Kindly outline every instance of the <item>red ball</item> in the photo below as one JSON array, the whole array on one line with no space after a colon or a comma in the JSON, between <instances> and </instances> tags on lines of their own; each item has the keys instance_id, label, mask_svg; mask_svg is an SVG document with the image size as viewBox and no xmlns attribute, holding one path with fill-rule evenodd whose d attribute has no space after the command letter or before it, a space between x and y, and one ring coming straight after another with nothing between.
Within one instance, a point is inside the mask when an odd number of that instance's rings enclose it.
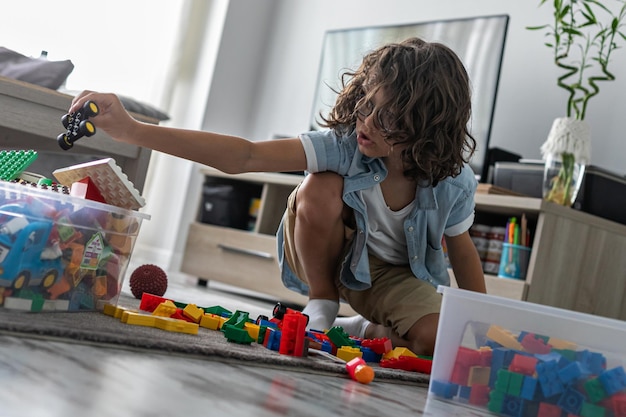
<instances>
[{"instance_id":1,"label":"red ball","mask_svg":"<svg viewBox=\"0 0 626 417\"><path fill-rule=\"evenodd\" d=\"M144 292L158 296L163 296L167 289L167 275L160 267L151 264L147 264L139 267L134 270L130 277L130 288L132 293L137 299L141 299Z\"/></svg>"}]
</instances>

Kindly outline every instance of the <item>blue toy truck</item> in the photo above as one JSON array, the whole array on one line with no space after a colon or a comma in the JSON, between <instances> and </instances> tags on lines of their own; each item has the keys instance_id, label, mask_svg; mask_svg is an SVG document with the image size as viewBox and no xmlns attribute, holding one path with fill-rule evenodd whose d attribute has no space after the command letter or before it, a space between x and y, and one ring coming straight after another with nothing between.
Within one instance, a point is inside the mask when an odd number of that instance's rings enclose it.
<instances>
[{"instance_id":1,"label":"blue toy truck","mask_svg":"<svg viewBox=\"0 0 626 417\"><path fill-rule=\"evenodd\" d=\"M28 286L39 286L43 288L49 288L55 284L63 272L62 262L60 256L53 259L42 259L42 253L47 246L47 242L53 226L52 221L35 221L27 224L22 228L14 233L0 233L0 287L10 288L14 290L19 290Z\"/></svg>"}]
</instances>

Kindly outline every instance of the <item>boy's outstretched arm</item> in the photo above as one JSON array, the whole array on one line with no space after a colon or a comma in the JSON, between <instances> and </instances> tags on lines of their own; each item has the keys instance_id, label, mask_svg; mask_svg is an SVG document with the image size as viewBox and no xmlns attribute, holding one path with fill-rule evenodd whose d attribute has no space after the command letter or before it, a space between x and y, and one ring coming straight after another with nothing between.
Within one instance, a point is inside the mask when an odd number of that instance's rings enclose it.
<instances>
[{"instance_id":1,"label":"boy's outstretched arm","mask_svg":"<svg viewBox=\"0 0 626 417\"><path fill-rule=\"evenodd\" d=\"M459 288L485 293L486 291L484 275L479 255L473 242L472 241L468 230L464 233L455 237L446 236L446 243L448 250L449 259Z\"/></svg>"},{"instance_id":2,"label":"boy's outstretched arm","mask_svg":"<svg viewBox=\"0 0 626 417\"><path fill-rule=\"evenodd\" d=\"M71 113L79 109L88 100L94 101L99 106L99 114L91 119L96 127L108 133L113 139L159 151L207 165L228 173L287 171L302 171L306 169L306 160L302 144L298 138L254 142L238 137L202 131L180 129L143 123L136 120L127 112L115 94L100 93L85 91L75 96L69 111Z\"/></svg>"}]
</instances>

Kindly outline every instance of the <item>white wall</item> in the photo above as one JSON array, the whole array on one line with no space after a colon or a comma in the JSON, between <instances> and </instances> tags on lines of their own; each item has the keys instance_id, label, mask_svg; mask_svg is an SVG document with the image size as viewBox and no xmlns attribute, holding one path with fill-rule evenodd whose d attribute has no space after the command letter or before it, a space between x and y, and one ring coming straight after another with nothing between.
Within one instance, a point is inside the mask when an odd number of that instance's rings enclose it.
<instances>
[{"instance_id":1,"label":"white wall","mask_svg":"<svg viewBox=\"0 0 626 417\"><path fill-rule=\"evenodd\" d=\"M373 25L384 25L483 15L510 14L510 22L490 146L503 148L533 159L540 158L539 148L545 139L554 118L564 115L566 94L555 86L558 72L552 62L551 52L544 44L544 34L524 28L551 22L551 3L538 7L539 1L525 0L386 0L324 0L308 1L276 0L271 2L260 2L273 10L274 18L262 51L257 50L258 38L248 50L245 41L260 34L254 24L257 13L243 13L228 22L229 28L237 28L224 40L223 47L229 47L229 41L236 53L264 55L265 59L257 64L255 71L246 78L233 79L229 74L238 73L234 60L231 68L222 67L221 79L214 81L226 85L254 83L256 87L250 87L244 110L229 123L205 123L205 130L218 126L221 131L246 135L253 140L266 139L275 134L297 134L308 129L324 30ZM626 151L626 118L621 116L626 90L626 47L615 51L613 69L617 78L615 82L601 84L601 95L592 99L587 118L591 124L593 137L592 164L620 173L626 172L623 161ZM209 98L209 107L241 101L241 96L233 98L226 89L220 92L213 91ZM231 0L231 4L251 4L245 0ZM253 33L247 32L251 24Z\"/></svg>"},{"instance_id":2,"label":"white wall","mask_svg":"<svg viewBox=\"0 0 626 417\"><path fill-rule=\"evenodd\" d=\"M540 159L539 149L547 135L553 119L564 115L566 94L555 86L558 72L552 62L551 52L544 44L543 33L525 30L527 26L541 25L552 21L550 2L538 8L539 1L527 0L327 0L304 1L283 0L224 0L229 4L206 107L203 129L243 136L253 140L267 139L276 134L298 135L309 127L324 32L330 29L395 24L484 15L509 14L510 21L490 146L503 148L531 159ZM592 126L593 143L592 163L621 174L626 171L623 161L626 151L626 118L622 116L623 98L626 94L626 47L616 51L613 67L618 80L601 86L601 95L592 100L587 117ZM182 212L171 213L173 222L178 218L179 232L175 242L154 242L155 246L173 247L173 268L177 267L181 258L189 224L196 214L202 177L199 166L195 166Z\"/></svg>"}]
</instances>

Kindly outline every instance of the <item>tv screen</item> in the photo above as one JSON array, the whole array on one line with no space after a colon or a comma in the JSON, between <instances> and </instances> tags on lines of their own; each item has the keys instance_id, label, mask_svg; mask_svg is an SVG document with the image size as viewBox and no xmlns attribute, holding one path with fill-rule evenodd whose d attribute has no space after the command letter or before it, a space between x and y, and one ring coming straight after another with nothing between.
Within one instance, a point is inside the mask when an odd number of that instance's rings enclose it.
<instances>
[{"instance_id":1,"label":"tv screen","mask_svg":"<svg viewBox=\"0 0 626 417\"><path fill-rule=\"evenodd\" d=\"M494 15L459 19L432 21L412 24L332 30L325 33L311 124L313 130L321 129L318 122L320 113L326 115L336 100L336 91L341 87L341 74L347 69L356 69L366 53L386 43L399 42L410 37L419 37L427 41L442 43L454 50L464 64L470 77L472 92L472 117L469 124L469 130L477 142L476 152L470 161L470 165L478 177L484 176L484 172L488 148L509 19L509 15Z\"/></svg>"}]
</instances>

